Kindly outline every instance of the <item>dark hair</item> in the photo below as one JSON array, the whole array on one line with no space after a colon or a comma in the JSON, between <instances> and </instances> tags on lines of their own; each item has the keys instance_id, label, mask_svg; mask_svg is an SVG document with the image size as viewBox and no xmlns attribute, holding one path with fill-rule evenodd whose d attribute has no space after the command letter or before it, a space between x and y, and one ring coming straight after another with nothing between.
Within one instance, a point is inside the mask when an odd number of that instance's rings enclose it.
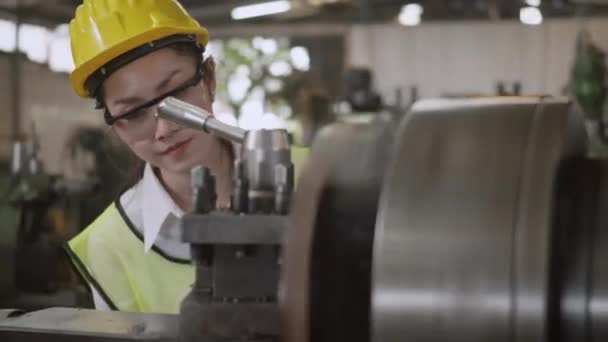
<instances>
[{"instance_id":1,"label":"dark hair","mask_svg":"<svg viewBox=\"0 0 608 342\"><path fill-rule=\"evenodd\" d=\"M166 47L174 51L181 56L188 56L192 57L195 63L203 63L202 52L200 47L192 43L186 42L179 42L166 46ZM105 109L105 95L103 85L102 83L97 87L93 96L96 102L96 109Z\"/></svg>"},{"instance_id":2,"label":"dark hair","mask_svg":"<svg viewBox=\"0 0 608 342\"><path fill-rule=\"evenodd\" d=\"M194 44L186 42L181 42L166 46L181 56L191 56L196 63L204 63L202 52L198 46ZM127 178L124 188L128 188L134 186L143 176L145 166L145 162L133 155L134 159L137 161L135 166L131 168L127 171ZM234 167L235 153L232 143L218 137L222 149L229 156L231 164L231 168ZM100 86L94 96L97 104L95 108L105 108L103 86ZM203 80L209 77L208 73L203 73Z\"/></svg>"}]
</instances>

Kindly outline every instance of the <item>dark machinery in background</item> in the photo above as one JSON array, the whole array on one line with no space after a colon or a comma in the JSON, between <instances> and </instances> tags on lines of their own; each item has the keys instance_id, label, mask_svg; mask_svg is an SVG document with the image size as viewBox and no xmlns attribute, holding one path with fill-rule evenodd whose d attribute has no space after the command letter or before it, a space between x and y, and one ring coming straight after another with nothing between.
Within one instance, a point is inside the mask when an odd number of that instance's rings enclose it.
<instances>
[{"instance_id":1,"label":"dark machinery in background","mask_svg":"<svg viewBox=\"0 0 608 342\"><path fill-rule=\"evenodd\" d=\"M11 286L1 294L4 305L17 306L30 309L46 307L53 305L79 306L84 304L84 293L80 292L74 284L70 270L61 250L61 243L71 235L67 222L67 213L62 207L63 199L73 196L81 196L93 190L96 181L87 179L80 181L68 181L61 176L48 174L38 156L39 145L34 132L30 141L18 141L13 144L9 186L3 196L4 206L10 206L16 217L15 222L3 222L4 236L9 239L11 230L16 232L14 239L3 247L14 257L2 261L12 275L6 275L11 281Z\"/></svg>"},{"instance_id":2,"label":"dark machinery in background","mask_svg":"<svg viewBox=\"0 0 608 342\"><path fill-rule=\"evenodd\" d=\"M86 182L93 183L93 188L82 196L73 196L66 198L68 209L74 216L74 225L80 230L86 227L114 200L120 192L126 188L133 179L137 179L139 169L135 166L139 164L138 159L112 136L108 130L103 128L82 126L76 127L66 139L62 156L62 162L68 170L62 170L62 175L66 182L73 184ZM120 180L125 180L123 184Z\"/></svg>"},{"instance_id":3,"label":"dark machinery in background","mask_svg":"<svg viewBox=\"0 0 608 342\"><path fill-rule=\"evenodd\" d=\"M54 306L90 306L84 287L80 286L60 246L83 228L106 207L120 189L115 189L115 169L110 170L108 160L117 159L122 160L120 153L105 150L103 146L106 140L101 131L95 128L81 128L76 130L67 147L73 152L80 150L93 155L95 172L76 179L66 177L62 174L50 174L45 168L39 157L39 144L34 125L28 135L22 131L24 127L22 108L23 98L22 71L23 49L15 49L12 54L8 77L10 84L8 88L10 101L5 109L10 115L12 153L10 162L0 170L0 307L16 307L31 310ZM12 1L9 6L18 28L32 3L25 1ZM13 41L21 41L21 29L15 29Z\"/></svg>"},{"instance_id":4,"label":"dark machinery in background","mask_svg":"<svg viewBox=\"0 0 608 342\"><path fill-rule=\"evenodd\" d=\"M2 285L0 289L0 302L2 307L17 307L31 310L52 306L90 306L85 289L81 287L61 248L62 243L75 235L106 207L120 190L112 180L117 178L118 166L124 167L122 153L111 148L108 138L100 128L77 128L66 142L66 159L62 161L68 165L80 155L85 156L90 162L85 171L79 170L81 174L68 176L48 173L38 155L39 145L34 130L31 139L15 142L13 146L9 173L6 177L7 184L2 193L2 233L3 239L0 251L5 257L2 261ZM100 187L99 183L112 184Z\"/></svg>"},{"instance_id":5,"label":"dark machinery in background","mask_svg":"<svg viewBox=\"0 0 608 342\"><path fill-rule=\"evenodd\" d=\"M337 121L353 123L369 122L375 120L391 120L398 121L405 113L412 104L416 101L418 96L416 87L410 88L410 98L407 105L403 104L403 96L401 87L395 90L394 104L388 104L373 88L373 74L371 70L367 68L351 68L346 71L343 94L336 104Z\"/></svg>"},{"instance_id":6,"label":"dark machinery in background","mask_svg":"<svg viewBox=\"0 0 608 342\"><path fill-rule=\"evenodd\" d=\"M571 111L569 103L558 99L509 98L501 99L426 101L418 103L398 125L385 122L333 125L320 132L295 193L282 249L279 295L282 341L292 342L327 341L545 342L604 341L608 338L605 306L608 289L605 267L608 239L605 210L608 191L608 166L604 161L586 159L586 141L581 117ZM135 314L51 309L0 320L0 336L4 342L26 339L30 341L176 341L181 330L216 333L199 341L215 341L220 329L232 322L247 322L236 312L254 301L236 301L223 308L211 293L220 293L220 269L203 262L197 269L207 286L195 286L203 311L183 310L180 316ZM205 216L193 214L184 220L184 229L214 241L214 256L230 261L237 255L235 246L254 236L254 231L243 233L247 227L261 227L255 216L214 213ZM224 341L276 340L274 334L245 334L241 327L233 327L240 338L225 330ZM221 237L214 220L224 215L245 225L229 227ZM212 183L202 170L195 171L201 193L212 194ZM258 263L261 275L273 279L267 271L278 259L268 257L266 264ZM195 254L198 262L211 260ZM246 270L235 267L235 276ZM201 209L211 201L201 201ZM185 328L179 321L193 324ZM222 255L221 249L234 252ZM194 244L206 243L202 238Z\"/></svg>"},{"instance_id":7,"label":"dark machinery in background","mask_svg":"<svg viewBox=\"0 0 608 342\"><path fill-rule=\"evenodd\" d=\"M34 139L33 143L17 142L13 145L11 169L12 182L7 195L9 203L14 207L17 213L15 260L15 285L18 290L31 292L46 293L56 292L59 286L57 278L61 255L61 241L58 236L53 236L53 219L49 213L49 209L57 199L58 179L46 173L42 163L38 157L38 144Z\"/></svg>"},{"instance_id":8,"label":"dark machinery in background","mask_svg":"<svg viewBox=\"0 0 608 342\"><path fill-rule=\"evenodd\" d=\"M376 112L381 110L383 103L381 96L372 89L372 71L366 68L352 68L347 71L346 77L345 88L346 93L345 98L352 108L353 112Z\"/></svg>"}]
</instances>

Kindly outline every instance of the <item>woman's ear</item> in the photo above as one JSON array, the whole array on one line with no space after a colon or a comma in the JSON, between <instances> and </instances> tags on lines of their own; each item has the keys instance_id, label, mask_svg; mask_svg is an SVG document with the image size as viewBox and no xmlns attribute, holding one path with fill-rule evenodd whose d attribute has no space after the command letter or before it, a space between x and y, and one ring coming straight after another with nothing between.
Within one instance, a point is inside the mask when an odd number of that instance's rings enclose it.
<instances>
[{"instance_id":1,"label":"woman's ear","mask_svg":"<svg viewBox=\"0 0 608 342\"><path fill-rule=\"evenodd\" d=\"M215 98L216 85L215 72L215 62L213 57L208 57L203 63L202 67L203 71L203 79L208 90L211 101L213 102Z\"/></svg>"}]
</instances>

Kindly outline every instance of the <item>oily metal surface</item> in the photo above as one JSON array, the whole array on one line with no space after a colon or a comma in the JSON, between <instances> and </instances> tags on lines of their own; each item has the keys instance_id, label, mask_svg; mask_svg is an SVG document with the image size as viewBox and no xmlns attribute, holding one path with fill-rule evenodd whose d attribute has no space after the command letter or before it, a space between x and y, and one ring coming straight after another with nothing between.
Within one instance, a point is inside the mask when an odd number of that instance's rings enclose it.
<instances>
[{"instance_id":1,"label":"oily metal surface","mask_svg":"<svg viewBox=\"0 0 608 342\"><path fill-rule=\"evenodd\" d=\"M387 147L392 136L391 125L384 122L369 124L338 124L325 128L316 139L296 190L284 246L284 263L281 276L280 299L284 328L284 339L291 342L354 341L369 341L369 306L371 259L376 210Z\"/></svg>"},{"instance_id":2,"label":"oily metal surface","mask_svg":"<svg viewBox=\"0 0 608 342\"><path fill-rule=\"evenodd\" d=\"M588 278L590 282L588 289L589 293L588 307L587 311L589 316L588 325L589 330L588 335L589 341L595 342L608 341L608 228L608 193L608 161L602 161L600 169L601 179L599 190L598 201L596 207L598 215L590 240L592 245L592 251L590 256L589 273Z\"/></svg>"},{"instance_id":3,"label":"oily metal surface","mask_svg":"<svg viewBox=\"0 0 608 342\"><path fill-rule=\"evenodd\" d=\"M168 342L177 341L177 315L146 314L119 312L105 312L93 310L62 308L53 308L29 313L0 321L0 340L4 342L17 341L54 341L58 342L69 341L119 342L126 341L149 341Z\"/></svg>"},{"instance_id":4,"label":"oily metal surface","mask_svg":"<svg viewBox=\"0 0 608 342\"><path fill-rule=\"evenodd\" d=\"M559 171L555 199L555 217L551 283L553 288L555 318L548 341L577 342L604 341L608 338L605 327L605 310L601 310L602 302L605 303L606 279L606 267L605 256L608 244L606 231L607 217L605 211L608 198L608 165L607 161L589 160L582 158L572 158L565 161Z\"/></svg>"},{"instance_id":5,"label":"oily metal surface","mask_svg":"<svg viewBox=\"0 0 608 342\"><path fill-rule=\"evenodd\" d=\"M271 215L237 215L230 212L212 212L204 215L194 214L185 214L181 221L182 231L182 240L192 243L203 244L215 244L232 245L236 244L275 245L279 245L287 222L287 216Z\"/></svg>"},{"instance_id":6,"label":"oily metal surface","mask_svg":"<svg viewBox=\"0 0 608 342\"><path fill-rule=\"evenodd\" d=\"M386 176L379 210L374 250L372 297L372 340L376 342L393 341L466 342L484 341L503 342L544 341L546 336L547 294L552 183L561 157L569 119L567 102L546 99L541 105L536 99L489 100L425 102L418 104L396 133L396 142Z\"/></svg>"}]
</instances>

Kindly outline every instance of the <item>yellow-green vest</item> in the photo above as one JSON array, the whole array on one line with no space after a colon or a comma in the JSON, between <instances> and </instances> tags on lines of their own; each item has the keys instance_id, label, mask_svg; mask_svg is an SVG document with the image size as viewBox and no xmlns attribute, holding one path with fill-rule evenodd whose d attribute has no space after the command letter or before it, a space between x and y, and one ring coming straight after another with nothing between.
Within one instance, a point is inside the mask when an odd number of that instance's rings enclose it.
<instances>
[{"instance_id":1,"label":"yellow-green vest","mask_svg":"<svg viewBox=\"0 0 608 342\"><path fill-rule=\"evenodd\" d=\"M117 199L90 225L67 244L65 248L78 272L101 296L112 309L123 311L157 313L178 313L182 299L186 296L194 282L195 272L194 267L189 261L170 257L154 246L148 253L144 252L143 236L135 229ZM309 152L307 148L292 147L291 151L295 179L299 176Z\"/></svg>"},{"instance_id":2,"label":"yellow-green vest","mask_svg":"<svg viewBox=\"0 0 608 342\"><path fill-rule=\"evenodd\" d=\"M155 247L148 252L144 252L144 246L142 237L132 224L116 200L87 228L67 244L66 249L78 271L90 286L94 287L111 308L115 310L135 312L178 313L181 302L194 282L195 271L189 260L172 258Z\"/></svg>"}]
</instances>

